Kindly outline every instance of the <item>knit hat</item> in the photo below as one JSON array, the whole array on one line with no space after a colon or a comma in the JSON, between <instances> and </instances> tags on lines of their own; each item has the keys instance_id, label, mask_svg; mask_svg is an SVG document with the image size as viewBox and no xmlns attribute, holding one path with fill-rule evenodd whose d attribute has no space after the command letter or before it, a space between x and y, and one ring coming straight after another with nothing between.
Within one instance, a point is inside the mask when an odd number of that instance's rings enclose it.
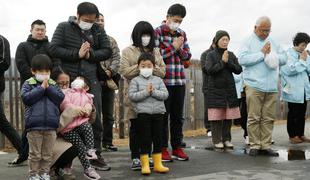
<instances>
[{"instance_id":1,"label":"knit hat","mask_svg":"<svg viewBox=\"0 0 310 180\"><path fill-rule=\"evenodd\" d=\"M224 36L227 36L230 40L230 37L228 33L229 32L227 32L223 30L218 30L220 31L217 31L215 36L214 39L215 44L217 45L218 41Z\"/></svg>"}]
</instances>

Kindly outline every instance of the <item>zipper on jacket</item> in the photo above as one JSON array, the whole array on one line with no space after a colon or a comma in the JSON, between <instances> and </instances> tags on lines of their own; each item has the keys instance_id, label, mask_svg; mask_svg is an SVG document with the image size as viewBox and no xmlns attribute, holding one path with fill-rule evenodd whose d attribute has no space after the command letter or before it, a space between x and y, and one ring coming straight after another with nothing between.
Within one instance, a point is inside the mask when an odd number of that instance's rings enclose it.
<instances>
[{"instance_id":1,"label":"zipper on jacket","mask_svg":"<svg viewBox=\"0 0 310 180\"><path fill-rule=\"evenodd\" d=\"M44 120L44 128L46 128L47 114L47 104L46 106L47 100L45 96L44 101L44 115L45 113Z\"/></svg>"}]
</instances>

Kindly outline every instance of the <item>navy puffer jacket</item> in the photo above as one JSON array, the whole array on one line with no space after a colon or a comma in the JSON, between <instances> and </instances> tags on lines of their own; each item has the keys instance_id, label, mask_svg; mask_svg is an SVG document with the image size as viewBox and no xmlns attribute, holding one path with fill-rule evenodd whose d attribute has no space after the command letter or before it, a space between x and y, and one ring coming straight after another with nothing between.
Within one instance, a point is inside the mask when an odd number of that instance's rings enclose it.
<instances>
[{"instance_id":1,"label":"navy puffer jacket","mask_svg":"<svg viewBox=\"0 0 310 180\"><path fill-rule=\"evenodd\" d=\"M22 100L26 107L24 117L25 115L25 127L26 131L39 130L54 130L58 128L59 122L59 115L60 117L59 107L60 103L64 100L64 95L60 89L56 86L56 82L50 79L49 81L49 88L45 89L41 87L41 83L33 78L29 78L31 79L26 80L22 88L21 94Z\"/></svg>"}]
</instances>

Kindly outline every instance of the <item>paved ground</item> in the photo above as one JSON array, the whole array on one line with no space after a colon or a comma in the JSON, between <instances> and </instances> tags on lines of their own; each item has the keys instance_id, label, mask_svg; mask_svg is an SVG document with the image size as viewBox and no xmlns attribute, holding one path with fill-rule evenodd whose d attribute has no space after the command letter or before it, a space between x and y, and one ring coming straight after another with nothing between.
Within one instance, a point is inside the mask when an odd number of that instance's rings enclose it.
<instances>
[{"instance_id":1,"label":"paved ground","mask_svg":"<svg viewBox=\"0 0 310 180\"><path fill-rule=\"evenodd\" d=\"M186 162L175 162L165 164L172 170L167 174L153 174L147 177L141 176L139 172L130 171L130 165L129 152L128 148L122 148L117 152L104 153L104 155L112 167L112 170L108 172L99 172L103 179L193 179L197 180L208 179L217 179L222 180L229 179L240 180L247 179L256 180L260 179L271 180L275 179L284 180L305 180L310 179L310 160L310 144L290 145L288 141L285 124L281 124L275 126L274 137L275 143L274 148L280 153L280 157L275 158L263 157L251 157L246 154L247 150L243 144L242 133L239 129L234 130L232 134L235 149L231 151L221 152L217 152L210 150L211 142L210 138L205 137L187 138L186 141L189 146L186 151L190 156L190 161ZM7 167L7 162L11 160L16 156L13 152L9 154L0 154L0 180L18 180L27 179L27 166L19 167ZM75 160L75 172L78 178L76 179L84 179L81 166L77 160ZM306 130L309 130L310 122L306 124ZM300 160L291 160L293 159L302 159ZM208 150L204 149L209 146ZM309 132L306 134L310 136Z\"/></svg>"}]
</instances>

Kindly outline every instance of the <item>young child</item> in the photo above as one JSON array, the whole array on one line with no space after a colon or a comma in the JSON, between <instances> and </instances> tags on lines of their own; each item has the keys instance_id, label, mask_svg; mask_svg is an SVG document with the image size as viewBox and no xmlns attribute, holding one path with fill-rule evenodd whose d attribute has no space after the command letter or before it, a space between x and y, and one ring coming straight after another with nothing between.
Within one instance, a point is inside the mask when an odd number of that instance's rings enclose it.
<instances>
[{"instance_id":1,"label":"young child","mask_svg":"<svg viewBox=\"0 0 310 180\"><path fill-rule=\"evenodd\" d=\"M62 112L69 108L75 107L80 113L70 122L63 128L61 129L60 133L63 135L64 139L70 142L77 148L78 152L78 156L82 165L84 169L84 176L89 179L96 180L101 178L99 174L92 168L89 159L98 159L94 147L94 138L93 131L91 125L89 121L92 113L93 107L93 95L86 92L89 90L89 83L86 78L79 76L71 83L71 89L65 91L65 100L61 103L60 108Z\"/></svg>"},{"instance_id":2,"label":"young child","mask_svg":"<svg viewBox=\"0 0 310 180\"><path fill-rule=\"evenodd\" d=\"M156 172L165 173L169 171L169 168L162 166L161 145L161 135L162 130L163 116L166 111L165 107L164 102L168 97L168 92L162 79L156 76L152 76L153 69L155 65L155 58L153 54L147 53L141 53L141 54L138 60L138 66L140 71L140 75L134 78L131 82L129 86L129 90L128 95L133 104L136 113L138 117L137 122L138 135L141 141L140 145L140 149L141 173L144 175L148 175L151 173L149 163L149 153L152 149L152 143L153 145L153 151L154 171Z\"/></svg>"},{"instance_id":3,"label":"young child","mask_svg":"<svg viewBox=\"0 0 310 180\"><path fill-rule=\"evenodd\" d=\"M49 78L52 65L51 59L47 55L39 54L34 56L31 63L31 70L34 77L26 80L22 87L21 94L22 100L25 105L25 128L27 132L27 138L29 142L29 180L49 180L50 178L49 174L51 161L52 161L53 148L56 138L56 129L58 128L59 120L59 104L64 100L64 95L60 89L56 86L56 82Z\"/></svg>"}]
</instances>

